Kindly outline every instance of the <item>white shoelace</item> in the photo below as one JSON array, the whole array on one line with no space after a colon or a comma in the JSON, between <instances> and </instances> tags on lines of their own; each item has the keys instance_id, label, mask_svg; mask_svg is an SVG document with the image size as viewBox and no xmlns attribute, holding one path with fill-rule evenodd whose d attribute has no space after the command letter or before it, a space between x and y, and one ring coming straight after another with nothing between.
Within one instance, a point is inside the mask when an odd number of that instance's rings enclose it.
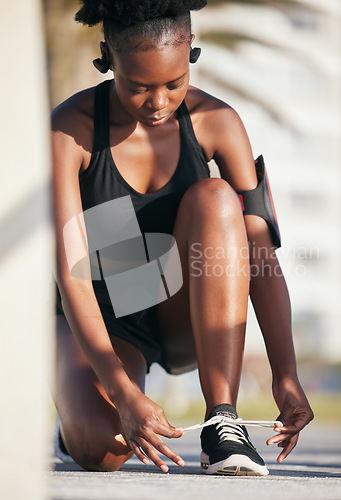
<instances>
[{"instance_id":1,"label":"white shoelace","mask_svg":"<svg viewBox=\"0 0 341 500\"><path fill-rule=\"evenodd\" d=\"M220 442L228 440L229 441L234 441L238 443L245 444L254 447L248 437L248 434L238 425L232 425L223 420L222 421L216 424L216 430L218 431L219 441Z\"/></svg>"},{"instance_id":2,"label":"white shoelace","mask_svg":"<svg viewBox=\"0 0 341 500\"><path fill-rule=\"evenodd\" d=\"M227 424L235 426L241 425L248 426L269 427L273 427L276 425L281 426L284 424L279 421L270 421L244 420L241 418L237 418L235 419L221 415L216 415L210 419L205 422L187 427L182 429L185 431L189 431L202 428L207 426L219 424L217 428ZM238 428L236 426L236 431Z\"/></svg>"}]
</instances>

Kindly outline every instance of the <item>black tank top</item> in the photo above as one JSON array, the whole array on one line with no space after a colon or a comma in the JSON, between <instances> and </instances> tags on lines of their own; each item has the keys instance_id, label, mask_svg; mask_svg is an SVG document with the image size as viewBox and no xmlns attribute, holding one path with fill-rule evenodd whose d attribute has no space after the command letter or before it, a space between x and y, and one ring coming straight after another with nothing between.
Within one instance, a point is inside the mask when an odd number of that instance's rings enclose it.
<instances>
[{"instance_id":1,"label":"black tank top","mask_svg":"<svg viewBox=\"0 0 341 500\"><path fill-rule=\"evenodd\" d=\"M210 177L210 172L202 149L195 136L188 110L184 100L177 111L181 141L180 156L177 167L170 180L158 191L143 194L138 192L127 183L118 170L112 157L109 140L110 115L109 100L109 95L111 80L106 80L97 86L95 90L94 115L94 141L92 154L89 166L86 170L79 173L80 188L83 211L105 202L125 196L130 195L142 233L155 232L172 233L179 204L183 195L190 185L201 179Z\"/></svg>"}]
</instances>

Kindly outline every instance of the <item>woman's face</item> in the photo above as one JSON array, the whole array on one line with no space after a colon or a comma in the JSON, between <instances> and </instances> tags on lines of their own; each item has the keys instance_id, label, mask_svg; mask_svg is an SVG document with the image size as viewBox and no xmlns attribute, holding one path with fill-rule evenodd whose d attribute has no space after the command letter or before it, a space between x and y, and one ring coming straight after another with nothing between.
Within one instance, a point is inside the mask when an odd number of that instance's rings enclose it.
<instances>
[{"instance_id":1,"label":"woman's face","mask_svg":"<svg viewBox=\"0 0 341 500\"><path fill-rule=\"evenodd\" d=\"M185 97L189 82L189 60L190 46L186 42L178 46L166 45L144 51L138 50L121 53L111 53L115 78L115 87L119 100L123 107L130 116L142 124L152 127L158 126L166 122L175 112Z\"/></svg>"}]
</instances>

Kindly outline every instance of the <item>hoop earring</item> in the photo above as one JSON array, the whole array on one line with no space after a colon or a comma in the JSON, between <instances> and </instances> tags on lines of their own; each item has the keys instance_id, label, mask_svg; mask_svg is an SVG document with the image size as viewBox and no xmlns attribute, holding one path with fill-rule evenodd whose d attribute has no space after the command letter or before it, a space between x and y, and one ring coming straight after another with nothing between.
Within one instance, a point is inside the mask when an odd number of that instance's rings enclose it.
<instances>
[{"instance_id":1,"label":"hoop earring","mask_svg":"<svg viewBox=\"0 0 341 500\"><path fill-rule=\"evenodd\" d=\"M101 58L98 58L93 60L93 64L97 70L104 74L108 72L109 68L109 63L107 54L103 54Z\"/></svg>"},{"instance_id":2,"label":"hoop earring","mask_svg":"<svg viewBox=\"0 0 341 500\"><path fill-rule=\"evenodd\" d=\"M191 48L190 53L190 63L196 63L201 53L201 48L195 47L196 48Z\"/></svg>"}]
</instances>

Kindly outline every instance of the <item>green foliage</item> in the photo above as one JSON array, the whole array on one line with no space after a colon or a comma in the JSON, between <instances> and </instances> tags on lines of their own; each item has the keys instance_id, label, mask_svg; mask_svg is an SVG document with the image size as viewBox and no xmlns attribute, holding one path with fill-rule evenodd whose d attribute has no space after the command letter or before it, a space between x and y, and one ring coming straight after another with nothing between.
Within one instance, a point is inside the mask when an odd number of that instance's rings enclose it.
<instances>
[{"instance_id":1,"label":"green foliage","mask_svg":"<svg viewBox=\"0 0 341 500\"><path fill-rule=\"evenodd\" d=\"M341 395L338 393L309 393L308 391L307 396L315 416L313 423L341 423ZM261 420L272 420L278 418L279 412L270 392L259 394L254 398L248 399L241 399L238 403L237 408L239 416L244 419ZM205 405L203 400L191 402L189 407L185 414L174 419L170 419L173 425L189 425L202 422L205 414ZM155 401L163 408L164 401Z\"/></svg>"},{"instance_id":2,"label":"green foliage","mask_svg":"<svg viewBox=\"0 0 341 500\"><path fill-rule=\"evenodd\" d=\"M233 51L237 49L239 41L243 39L242 37L232 34L228 33L212 32L204 32L199 35L201 40L216 44Z\"/></svg>"}]
</instances>

